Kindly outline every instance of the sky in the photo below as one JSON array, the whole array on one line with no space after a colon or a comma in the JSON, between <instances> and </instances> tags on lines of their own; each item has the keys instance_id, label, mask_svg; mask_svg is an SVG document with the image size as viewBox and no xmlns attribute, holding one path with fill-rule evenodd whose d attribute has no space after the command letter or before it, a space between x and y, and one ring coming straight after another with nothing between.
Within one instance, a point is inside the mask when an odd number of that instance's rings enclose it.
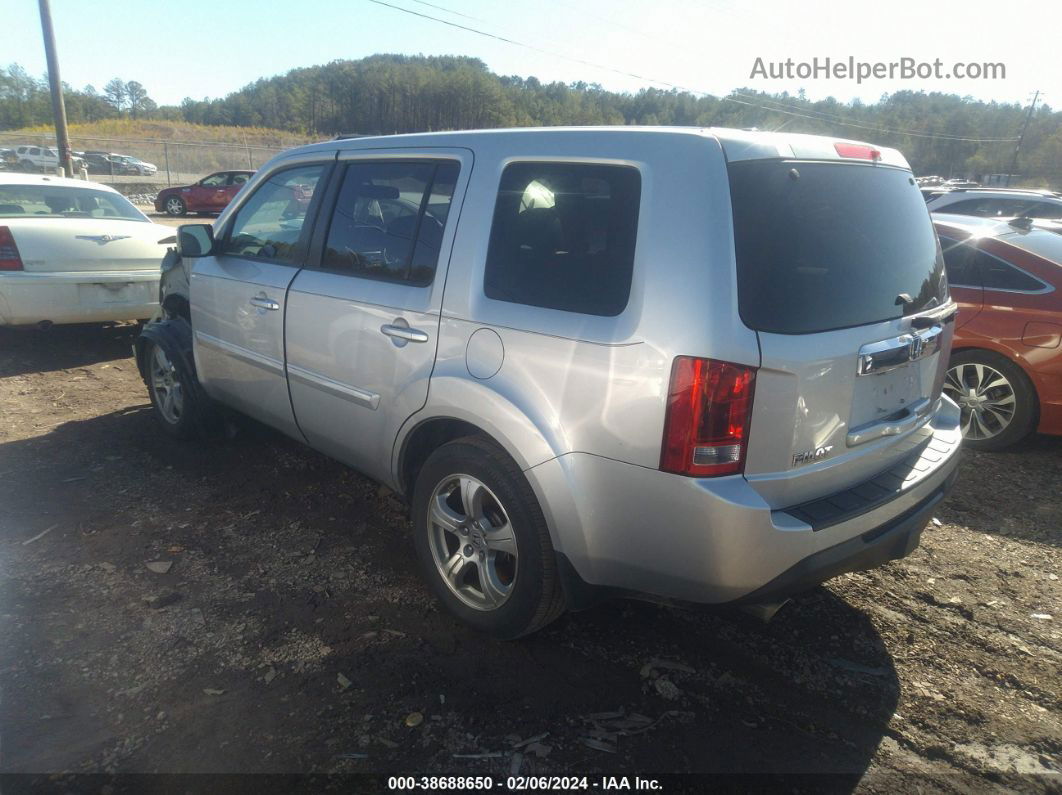
<instances>
[{"instance_id":1,"label":"sky","mask_svg":"<svg viewBox=\"0 0 1062 795\"><path fill-rule=\"evenodd\" d=\"M140 81L158 104L175 104L185 97L220 97L255 80L300 67L380 53L474 56L496 73L568 82L583 81L619 91L677 87L718 96L740 87L795 94L802 89L808 98L875 101L883 94L903 90L941 91L1026 106L1037 88L1048 105L1062 105L1062 60L1058 54L1062 3L1022 0L1001 3L978 0L896 0L881 4L846 0L523 0L285 0L180 0L50 0L63 81L77 88L90 84L100 90L111 77ZM1006 78L986 79L871 77L860 82L853 77L802 76L797 64L817 61L879 63L941 61L941 73L952 73L954 63L1003 64ZM37 0L4 0L4 25L0 35L0 64L18 63L37 76L46 71ZM409 13L433 17L511 40L506 42ZM793 59L790 73L771 79L771 65Z\"/></svg>"}]
</instances>

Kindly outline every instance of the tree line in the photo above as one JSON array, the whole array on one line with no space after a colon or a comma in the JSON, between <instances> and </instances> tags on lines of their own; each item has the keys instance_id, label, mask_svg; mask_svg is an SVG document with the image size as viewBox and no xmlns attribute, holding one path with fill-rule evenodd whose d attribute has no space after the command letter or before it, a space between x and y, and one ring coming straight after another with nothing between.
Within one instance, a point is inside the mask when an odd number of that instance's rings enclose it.
<instances>
[{"instance_id":1,"label":"tree line","mask_svg":"<svg viewBox=\"0 0 1062 795\"><path fill-rule=\"evenodd\" d=\"M140 83L114 78L99 93L91 85L79 90L64 86L68 116L73 123L123 116L177 120L210 125L267 127L324 138L340 133L383 134L441 130L528 126L654 124L779 129L868 140L903 150L918 174L977 175L1009 172L1016 138L1027 111L1018 104L986 102L951 94L905 91L883 96L876 102L810 101L800 94L770 94L742 88L725 97L701 96L682 91L648 88L635 93L611 92L594 83L543 83L537 79L493 74L481 60L469 57L377 55L302 68L256 81L222 98L186 99L176 106L156 106ZM1032 181L1062 186L1062 113L1040 105L1029 122L1018 170ZM51 121L47 84L14 65L0 69L0 129L13 129ZM1005 142L963 139L1012 139Z\"/></svg>"}]
</instances>

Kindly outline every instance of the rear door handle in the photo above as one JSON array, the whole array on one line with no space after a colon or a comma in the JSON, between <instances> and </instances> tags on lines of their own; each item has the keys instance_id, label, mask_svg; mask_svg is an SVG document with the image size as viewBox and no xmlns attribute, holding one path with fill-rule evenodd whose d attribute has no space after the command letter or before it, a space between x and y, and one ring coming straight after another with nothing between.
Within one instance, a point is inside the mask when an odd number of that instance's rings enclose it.
<instances>
[{"instance_id":1,"label":"rear door handle","mask_svg":"<svg viewBox=\"0 0 1062 795\"><path fill-rule=\"evenodd\" d=\"M280 304L273 300L263 296L255 296L250 299L250 303L254 306L264 310L276 311L280 309Z\"/></svg>"},{"instance_id":2,"label":"rear door handle","mask_svg":"<svg viewBox=\"0 0 1062 795\"><path fill-rule=\"evenodd\" d=\"M407 342L412 342L423 343L428 341L429 337L427 333L423 331L405 326L401 326L392 324L384 324L380 329L382 333L397 340L403 340Z\"/></svg>"}]
</instances>

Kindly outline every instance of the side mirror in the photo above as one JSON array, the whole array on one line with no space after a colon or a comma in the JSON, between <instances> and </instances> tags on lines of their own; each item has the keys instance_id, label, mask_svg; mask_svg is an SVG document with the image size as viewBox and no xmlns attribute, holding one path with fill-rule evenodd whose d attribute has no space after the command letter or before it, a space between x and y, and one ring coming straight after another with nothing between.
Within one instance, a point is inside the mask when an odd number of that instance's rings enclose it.
<instances>
[{"instance_id":1,"label":"side mirror","mask_svg":"<svg viewBox=\"0 0 1062 795\"><path fill-rule=\"evenodd\" d=\"M177 236L177 249L181 257L195 258L212 255L214 246L213 227L209 224L188 224L179 226Z\"/></svg>"}]
</instances>

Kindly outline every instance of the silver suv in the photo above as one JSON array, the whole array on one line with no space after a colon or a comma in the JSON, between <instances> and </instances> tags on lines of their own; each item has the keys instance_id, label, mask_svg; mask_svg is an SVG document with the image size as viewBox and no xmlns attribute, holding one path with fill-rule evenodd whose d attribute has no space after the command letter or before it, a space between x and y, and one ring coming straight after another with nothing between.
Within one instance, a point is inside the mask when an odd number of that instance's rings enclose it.
<instances>
[{"instance_id":1,"label":"silver suv","mask_svg":"<svg viewBox=\"0 0 1062 795\"><path fill-rule=\"evenodd\" d=\"M475 627L505 638L531 633L562 613L614 594L698 603L771 605L840 573L871 567L908 554L954 478L960 441L959 410L941 391L954 325L940 250L923 200L905 159L893 150L818 137L715 129L612 128L439 133L334 141L287 151L262 168L214 224L181 226L178 251L164 263L163 318L147 327L137 346L140 367L162 426L177 437L191 436L218 405L250 415L390 486L410 501L416 551L431 587L451 612Z\"/></svg>"},{"instance_id":2,"label":"silver suv","mask_svg":"<svg viewBox=\"0 0 1062 795\"><path fill-rule=\"evenodd\" d=\"M1039 219L1062 219L1062 194L1047 190L961 188L952 190L935 189L937 193L926 198L930 211L934 213L942 212L983 217L1029 217Z\"/></svg>"}]
</instances>

